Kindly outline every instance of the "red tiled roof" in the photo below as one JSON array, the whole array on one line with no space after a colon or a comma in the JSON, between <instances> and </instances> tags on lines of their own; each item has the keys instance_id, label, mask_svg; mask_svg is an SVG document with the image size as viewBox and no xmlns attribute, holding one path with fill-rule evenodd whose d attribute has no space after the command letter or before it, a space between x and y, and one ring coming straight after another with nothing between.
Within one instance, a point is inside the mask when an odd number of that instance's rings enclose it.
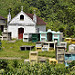
<instances>
[{"instance_id":1,"label":"red tiled roof","mask_svg":"<svg viewBox=\"0 0 75 75\"><path fill-rule=\"evenodd\" d=\"M5 18L1 16L0 15L0 20L5 20Z\"/></svg>"},{"instance_id":2,"label":"red tiled roof","mask_svg":"<svg viewBox=\"0 0 75 75\"><path fill-rule=\"evenodd\" d=\"M36 15L37 19L37 25L46 25L46 24L42 19L37 16ZM29 17L33 20L33 14L26 13Z\"/></svg>"}]
</instances>

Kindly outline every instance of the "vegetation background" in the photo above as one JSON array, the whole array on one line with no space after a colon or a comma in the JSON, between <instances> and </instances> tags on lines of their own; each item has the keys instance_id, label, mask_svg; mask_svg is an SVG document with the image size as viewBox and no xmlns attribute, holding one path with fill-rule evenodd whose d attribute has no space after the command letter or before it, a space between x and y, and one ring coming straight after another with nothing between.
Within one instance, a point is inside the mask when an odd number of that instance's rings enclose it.
<instances>
[{"instance_id":1,"label":"vegetation background","mask_svg":"<svg viewBox=\"0 0 75 75\"><path fill-rule=\"evenodd\" d=\"M75 0L0 0L0 16L2 16L6 18L7 18L7 16L10 8L11 10L12 19L15 15L17 15L21 10L21 6L23 6L25 14L26 13L32 13L33 15L33 11L35 8L36 12L37 16L38 16L44 20L47 24L47 29L49 29L50 27L51 30L58 31L58 30L62 32L63 32L65 37L75 37ZM8 62L0 60L0 74L7 75L11 75L9 74L16 75L25 75L23 74L28 75L47 75L45 74L50 75L75 75L75 61L71 63L71 64L68 68L63 65L58 64L56 65L50 65L49 63L43 64L38 64L40 63L31 66L30 64L23 64L23 61L21 61L21 63L16 61L12 61ZM3 49L4 50L0 51L0 57L2 57L6 55L7 55L7 57L11 56L12 57L15 52L15 56L14 54L15 57L17 52L19 54L23 54L22 56L18 55L22 58L28 58L29 51L28 53L27 51L27 57L24 56L24 52L19 51L19 49L18 40L16 44L17 46L15 47L14 44L13 44L9 44L10 48L11 47L11 45L13 46L12 49L10 49L7 45L9 45L5 43L7 42L2 43L6 45L3 45L6 49L7 50ZM47 56L47 55L44 54L46 53L41 53L40 51L39 55L42 56ZM55 53L53 52L51 56L49 56L47 57L55 57L54 55ZM16 52L16 47L17 47L18 50ZM11 50L11 51L11 53L8 51ZM12 56L11 54L12 53Z\"/></svg>"},{"instance_id":2,"label":"vegetation background","mask_svg":"<svg viewBox=\"0 0 75 75\"><path fill-rule=\"evenodd\" d=\"M66 67L62 64L55 64L57 65L53 64L49 64L48 61L45 63L41 63L31 64L27 62L28 63L23 63L23 62L19 60L20 61L16 60L9 61L5 60L0 60L0 75L75 75L75 62L74 60L71 64L70 62L70 66Z\"/></svg>"},{"instance_id":3,"label":"vegetation background","mask_svg":"<svg viewBox=\"0 0 75 75\"><path fill-rule=\"evenodd\" d=\"M75 31L75 0L0 0L0 15L6 18L7 18L7 16L10 8L11 10L11 12L12 18L21 11L21 6L25 7L24 8L24 12L27 13L33 13L34 8L36 11L37 16L38 16L44 20L47 24L47 29L51 28L50 29L55 31L59 31L63 32L66 37L75 37L75 33L74 35Z\"/></svg>"}]
</instances>

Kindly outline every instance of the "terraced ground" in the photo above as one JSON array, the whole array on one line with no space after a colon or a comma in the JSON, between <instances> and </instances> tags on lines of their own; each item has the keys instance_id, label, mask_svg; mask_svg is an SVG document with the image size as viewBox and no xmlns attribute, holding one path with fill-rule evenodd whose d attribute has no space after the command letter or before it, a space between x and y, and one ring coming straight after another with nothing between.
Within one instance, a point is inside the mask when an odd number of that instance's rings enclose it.
<instances>
[{"instance_id":1,"label":"terraced ground","mask_svg":"<svg viewBox=\"0 0 75 75\"><path fill-rule=\"evenodd\" d=\"M34 45L35 46L37 44L35 43L30 42L26 43L21 40L16 40L15 42L1 41L2 43L2 50L0 50L0 58L3 57L10 57L15 58L28 59L29 57L29 51L22 51L20 50L20 46L27 45L33 46ZM39 52L39 56L48 57L53 57L54 59L55 55L55 51L48 52L46 51L44 52ZM34 51L36 50L34 49L36 48L32 49Z\"/></svg>"}]
</instances>

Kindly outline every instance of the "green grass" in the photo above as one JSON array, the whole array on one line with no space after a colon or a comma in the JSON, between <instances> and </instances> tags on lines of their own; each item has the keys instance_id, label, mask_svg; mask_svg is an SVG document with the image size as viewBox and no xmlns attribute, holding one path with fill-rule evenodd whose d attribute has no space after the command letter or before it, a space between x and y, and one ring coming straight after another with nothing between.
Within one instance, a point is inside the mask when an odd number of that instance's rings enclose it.
<instances>
[{"instance_id":1,"label":"green grass","mask_svg":"<svg viewBox=\"0 0 75 75\"><path fill-rule=\"evenodd\" d=\"M0 52L0 57L18 57L25 58L29 58L29 51L22 51L20 50L20 46L27 45L34 45L35 47L35 43L30 43L32 42L26 43L21 40L18 40L14 43L6 43L9 41L2 41L2 47L5 47L1 49L3 50L1 51ZM36 48L32 49L35 50L35 49ZM12 47L12 48L11 49L11 47Z\"/></svg>"},{"instance_id":2,"label":"green grass","mask_svg":"<svg viewBox=\"0 0 75 75\"><path fill-rule=\"evenodd\" d=\"M44 52L39 52L39 56L48 57L55 58L55 51L48 51L50 52L46 51L42 51Z\"/></svg>"},{"instance_id":3,"label":"green grass","mask_svg":"<svg viewBox=\"0 0 75 75\"><path fill-rule=\"evenodd\" d=\"M30 42L26 43L21 40L18 40L14 43L6 43L9 41L1 41L2 43L2 47L5 47L1 49L3 50L0 51L0 57L19 57L23 59L28 59L29 57L29 51L22 51L20 50L20 46L26 45L30 45L33 46L34 45L35 46L37 44ZM52 57L54 58L55 56L55 51L51 52L39 52L39 56ZM32 50L35 51L35 48ZM11 49L11 47L12 47L12 48Z\"/></svg>"}]
</instances>

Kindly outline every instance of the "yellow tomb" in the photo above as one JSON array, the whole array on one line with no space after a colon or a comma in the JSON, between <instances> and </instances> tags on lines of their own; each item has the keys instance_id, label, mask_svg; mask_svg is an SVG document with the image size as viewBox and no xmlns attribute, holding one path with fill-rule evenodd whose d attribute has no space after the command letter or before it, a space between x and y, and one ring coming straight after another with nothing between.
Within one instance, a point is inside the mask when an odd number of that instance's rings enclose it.
<instances>
[{"instance_id":1,"label":"yellow tomb","mask_svg":"<svg viewBox=\"0 0 75 75\"><path fill-rule=\"evenodd\" d=\"M75 44L75 38L73 38L71 42L73 44Z\"/></svg>"},{"instance_id":2,"label":"yellow tomb","mask_svg":"<svg viewBox=\"0 0 75 75\"><path fill-rule=\"evenodd\" d=\"M65 40L67 43L71 43L72 42L72 38L65 38Z\"/></svg>"},{"instance_id":3,"label":"yellow tomb","mask_svg":"<svg viewBox=\"0 0 75 75\"><path fill-rule=\"evenodd\" d=\"M36 47L36 51L42 51L42 47Z\"/></svg>"},{"instance_id":4,"label":"yellow tomb","mask_svg":"<svg viewBox=\"0 0 75 75\"><path fill-rule=\"evenodd\" d=\"M38 52L36 51L30 51L29 55L29 59L30 63L34 63L33 64L38 62Z\"/></svg>"},{"instance_id":5,"label":"yellow tomb","mask_svg":"<svg viewBox=\"0 0 75 75\"><path fill-rule=\"evenodd\" d=\"M49 58L49 63L52 64L57 64L59 62L54 58Z\"/></svg>"}]
</instances>

